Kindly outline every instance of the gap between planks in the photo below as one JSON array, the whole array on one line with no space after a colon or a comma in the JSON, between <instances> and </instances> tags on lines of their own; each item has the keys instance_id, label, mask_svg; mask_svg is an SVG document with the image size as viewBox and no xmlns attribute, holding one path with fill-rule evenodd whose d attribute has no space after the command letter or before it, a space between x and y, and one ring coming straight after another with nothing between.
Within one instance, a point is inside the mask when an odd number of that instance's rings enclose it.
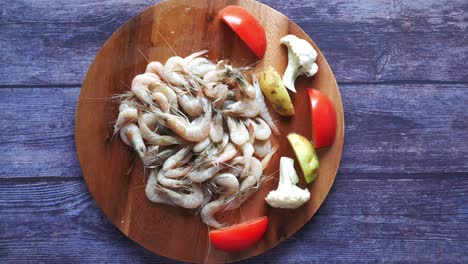
<instances>
[{"instance_id":1,"label":"gap between planks","mask_svg":"<svg viewBox=\"0 0 468 264\"><path fill-rule=\"evenodd\" d=\"M339 171L336 180L353 181L406 181L434 179L449 180L460 180L468 178L468 171L466 172L422 173L390 173L368 172L361 173L357 172L348 173ZM84 180L81 175L77 176L44 176L16 177L12 176L6 177L0 177L0 181L2 185L22 183L58 182L71 182L82 181Z\"/></svg>"},{"instance_id":2,"label":"gap between planks","mask_svg":"<svg viewBox=\"0 0 468 264\"><path fill-rule=\"evenodd\" d=\"M413 85L411 84L420 85L468 85L468 81L445 81L423 80L395 80L391 81L387 81L377 82L379 81L371 82L362 82L356 81L346 82L348 81L342 82L338 81L338 86L345 85ZM26 88L24 89L33 88L81 88L82 84L15 84L1 85L0 83L0 89L13 89Z\"/></svg>"}]
</instances>

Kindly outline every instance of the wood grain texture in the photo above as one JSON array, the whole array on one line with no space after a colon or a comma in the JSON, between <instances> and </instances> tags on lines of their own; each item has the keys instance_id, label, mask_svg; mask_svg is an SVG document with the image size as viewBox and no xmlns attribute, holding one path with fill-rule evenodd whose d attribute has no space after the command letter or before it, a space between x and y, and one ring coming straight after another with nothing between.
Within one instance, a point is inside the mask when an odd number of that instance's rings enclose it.
<instances>
[{"instance_id":1,"label":"wood grain texture","mask_svg":"<svg viewBox=\"0 0 468 264\"><path fill-rule=\"evenodd\" d=\"M449 1L425 0L413 1L348 1L344 0L322 1L312 1L264 0L263 2L292 18L321 48L335 72L338 81L349 82L386 82L421 81L468 82L468 74L466 46L468 40L468 28L465 15L468 10L468 4L463 0ZM99 1L80 0L71 2L66 0L7 1L1 0L2 13L0 17L1 28L0 41L0 64L9 66L0 72L0 85L47 85L80 84L97 51L117 28L137 13L157 2L145 0Z\"/></svg>"},{"instance_id":2,"label":"wood grain texture","mask_svg":"<svg viewBox=\"0 0 468 264\"><path fill-rule=\"evenodd\" d=\"M0 134L0 177L58 176L80 176L80 170L76 155L74 140L74 117L80 88L20 88L8 89L0 89L0 126L2 130ZM87 103L95 103L94 100Z\"/></svg>"},{"instance_id":3,"label":"wood grain texture","mask_svg":"<svg viewBox=\"0 0 468 264\"><path fill-rule=\"evenodd\" d=\"M335 178L342 154L344 131L343 109L340 95L333 73L319 49L299 27L283 15L265 5L250 0L206 1L190 1L174 0L161 3L145 10L116 31L101 49L90 67L81 89L76 115L75 140L82 173L92 195L102 210L117 227L132 240L158 254L182 261L215 263L237 261L263 253L294 233L310 219L323 202ZM305 87L314 87L330 97L336 111L336 138L331 146L318 151L320 163L319 176L309 187L311 194L310 201L298 210L280 210L268 206L264 200L269 191L277 187L277 180L265 181L259 190L237 210L219 213L216 219L231 225L240 223L261 216L268 216L269 223L265 234L256 245L240 252L226 252L210 246L207 227L198 216L185 209L149 202L143 189L135 190L137 186L144 184L142 164L138 162L134 171L128 173L134 159L120 141L109 142L112 131L108 125L117 117L118 105L107 101L97 104L81 104L82 97L86 102L94 98L108 98L126 92L129 88L122 84L130 84L135 76L144 72L149 60L164 62L175 54L185 57L199 50L208 50L207 56L213 61L226 59L236 67L258 62L253 54L234 32L217 18L218 11L231 4L241 5L256 17L265 30L267 42L267 49L264 57L254 68L254 72L261 73L265 67L271 66L282 72L286 69L288 57L287 50L278 42L284 35L293 34L311 43L317 51L317 64L320 70L313 78L299 80L295 83L298 90L293 99L296 115L286 119L272 113L281 134L276 139L280 148L263 173L278 178L280 156L295 157L285 136L293 131L310 138L311 134L310 119L310 104ZM301 176L301 187L306 186Z\"/></svg>"},{"instance_id":4,"label":"wood grain texture","mask_svg":"<svg viewBox=\"0 0 468 264\"><path fill-rule=\"evenodd\" d=\"M422 173L467 172L468 140L468 114L466 110L468 103L468 85L464 84L453 85L443 84L409 84L405 85L340 85L347 124L345 146L340 169L341 173L383 173L383 178L390 173L407 173L409 179L413 176L409 173ZM17 88L15 89L0 89L0 125L6 133L0 133L0 151L2 155L0 162L0 177L9 178L39 176L50 176L81 177L74 145L74 124L73 120L80 88ZM80 100L82 104L102 103L98 100Z\"/></svg>"},{"instance_id":5,"label":"wood grain texture","mask_svg":"<svg viewBox=\"0 0 468 264\"><path fill-rule=\"evenodd\" d=\"M337 179L329 197L317 214L300 231L274 249L244 263L267 263L353 262L372 262L384 260L395 262L468 262L467 248L468 240L468 177L461 175L407 179L405 174L394 174L384 180L380 177L360 179L361 175L348 175L340 174ZM59 180L24 182L8 181L0 185L0 221L5 224L0 226L0 258L3 262L26 261L110 262L163 263L172 261L145 250L116 230L96 205L88 193L86 185L80 180Z\"/></svg>"}]
</instances>

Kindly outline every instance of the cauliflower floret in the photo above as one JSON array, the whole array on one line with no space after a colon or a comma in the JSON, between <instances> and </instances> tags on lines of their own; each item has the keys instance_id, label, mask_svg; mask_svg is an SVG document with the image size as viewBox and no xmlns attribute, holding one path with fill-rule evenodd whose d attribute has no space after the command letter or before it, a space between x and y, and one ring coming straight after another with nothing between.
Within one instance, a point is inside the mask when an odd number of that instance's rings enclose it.
<instances>
[{"instance_id":1,"label":"cauliflower floret","mask_svg":"<svg viewBox=\"0 0 468 264\"><path fill-rule=\"evenodd\" d=\"M310 194L308 189L302 189L295 185L298 183L299 179L296 172L294 168L294 160L290 158L285 157L281 157L280 162L280 175L279 184L277 190L270 191L265 199L268 204L273 207L277 208L281 208L294 209L299 207L310 199Z\"/></svg>"},{"instance_id":2,"label":"cauliflower floret","mask_svg":"<svg viewBox=\"0 0 468 264\"><path fill-rule=\"evenodd\" d=\"M299 38L294 35L287 35L280 40L280 42L288 47L288 64L283 76L283 82L286 87L295 93L296 91L294 83L297 77L300 75L312 76L316 74L318 70L318 66L315 62L317 57L317 53L310 43L305 40Z\"/></svg>"}]
</instances>

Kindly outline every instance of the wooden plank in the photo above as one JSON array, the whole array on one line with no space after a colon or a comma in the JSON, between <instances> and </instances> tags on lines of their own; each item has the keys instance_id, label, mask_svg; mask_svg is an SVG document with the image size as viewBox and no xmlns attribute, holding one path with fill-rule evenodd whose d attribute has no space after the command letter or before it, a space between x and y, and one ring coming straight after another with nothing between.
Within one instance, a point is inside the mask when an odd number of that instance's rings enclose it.
<instances>
[{"instance_id":1,"label":"wooden plank","mask_svg":"<svg viewBox=\"0 0 468 264\"><path fill-rule=\"evenodd\" d=\"M338 0L328 1L309 1L265 0L261 2L273 7L287 15L304 29L320 47L335 73L339 82L382 82L421 81L468 82L468 72L466 46L468 39L468 26L463 14L468 11L468 6L464 0L446 1L351 1ZM81 83L91 62L99 48L116 29L131 17L157 1L90 1L53 1L40 0L25 2L17 1L2 4L2 14L0 18L0 63L4 67L0 72L0 86L29 85L68 85Z\"/></svg>"},{"instance_id":2,"label":"wooden plank","mask_svg":"<svg viewBox=\"0 0 468 264\"><path fill-rule=\"evenodd\" d=\"M346 85L340 86L343 96L345 116L345 149L342 162L342 168L344 172L382 172L386 173L457 172L468 172L468 164L466 158L468 154L468 114L467 110L468 100L467 85L415 85L384 85L378 86Z\"/></svg>"},{"instance_id":3,"label":"wooden plank","mask_svg":"<svg viewBox=\"0 0 468 264\"><path fill-rule=\"evenodd\" d=\"M413 85L340 85L345 112L345 147L340 169L341 173L374 173L468 172L468 165L466 158L468 154L468 113L465 108L468 103L468 85L429 84L425 85L411 84ZM61 176L78 177L80 173L74 146L74 117L79 88L60 89L56 88L17 88L15 89L0 89L0 127L4 128L0 136L0 151L2 155L0 162L0 177ZM103 103L101 99L94 100L90 98L80 103ZM108 107L115 107L111 102Z\"/></svg>"},{"instance_id":4,"label":"wooden plank","mask_svg":"<svg viewBox=\"0 0 468 264\"><path fill-rule=\"evenodd\" d=\"M315 261L373 262L378 261L415 262L468 262L468 175L429 174L406 180L407 174L389 174L385 179L379 178L360 179L360 175L339 174L331 193L317 215L297 233L274 249L258 257L251 259L252 263L265 262L279 263L283 262L308 263ZM131 260L135 262L167 262L166 258L155 255L127 239L108 221L95 204L82 180L74 179L61 179L44 181L31 179L26 181L4 180L0 186L0 258L3 262L32 261L74 261L124 262Z\"/></svg>"},{"instance_id":5,"label":"wooden plank","mask_svg":"<svg viewBox=\"0 0 468 264\"><path fill-rule=\"evenodd\" d=\"M35 88L18 88L16 89L0 89L0 126L2 130L0 137L0 151L2 155L0 162L0 173L2 177L17 176L28 177L32 175L39 176L61 176L65 175L72 176L80 176L80 170L76 155L74 140L74 118L77 100L79 93L79 88L69 89L49 88L45 89Z\"/></svg>"}]
</instances>

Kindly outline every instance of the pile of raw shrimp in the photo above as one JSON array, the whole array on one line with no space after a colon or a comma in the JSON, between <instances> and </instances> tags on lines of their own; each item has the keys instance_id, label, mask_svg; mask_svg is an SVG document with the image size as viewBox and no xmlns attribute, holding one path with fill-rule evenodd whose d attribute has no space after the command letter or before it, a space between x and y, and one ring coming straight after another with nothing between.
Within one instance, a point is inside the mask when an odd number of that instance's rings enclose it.
<instances>
[{"instance_id":1,"label":"pile of raw shrimp","mask_svg":"<svg viewBox=\"0 0 468 264\"><path fill-rule=\"evenodd\" d=\"M184 58L177 56L169 58L165 64L155 61L149 63L144 73L136 76L131 83L131 91L120 96L121 102L118 116L114 129L114 135L120 134L121 141L134 149L141 159L149 176L146 188L146 196L153 202L191 209L200 214L202 220L205 224L218 228L224 226L215 219L216 212L236 209L256 191L265 177L263 172L277 149L271 141L271 135L279 133L269 113L256 76L252 74L250 83L247 76L248 68L235 68L226 61L213 62L203 57L206 51L200 51Z\"/></svg>"}]
</instances>

